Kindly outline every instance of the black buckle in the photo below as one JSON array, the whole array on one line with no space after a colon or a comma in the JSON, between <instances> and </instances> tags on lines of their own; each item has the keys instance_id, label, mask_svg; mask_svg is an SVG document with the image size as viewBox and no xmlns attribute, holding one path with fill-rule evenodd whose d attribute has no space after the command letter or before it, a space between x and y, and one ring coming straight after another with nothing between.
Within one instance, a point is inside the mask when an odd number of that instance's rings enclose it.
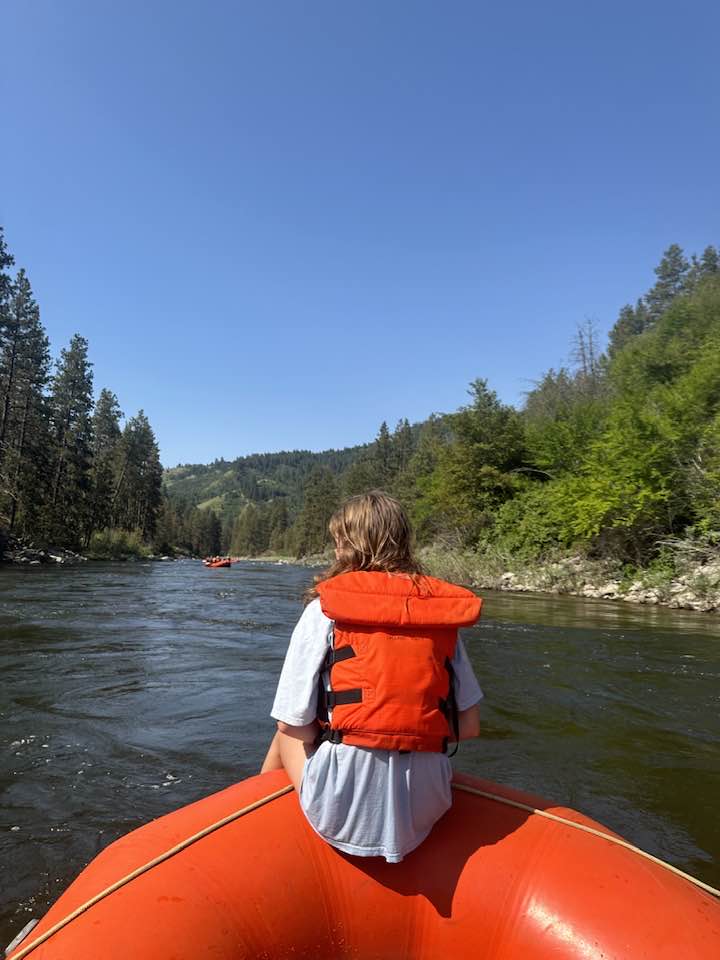
<instances>
[{"instance_id":1,"label":"black buckle","mask_svg":"<svg viewBox=\"0 0 720 960\"><path fill-rule=\"evenodd\" d=\"M337 744L341 743L343 739L343 730L327 728L321 733L320 742L325 741Z\"/></svg>"}]
</instances>

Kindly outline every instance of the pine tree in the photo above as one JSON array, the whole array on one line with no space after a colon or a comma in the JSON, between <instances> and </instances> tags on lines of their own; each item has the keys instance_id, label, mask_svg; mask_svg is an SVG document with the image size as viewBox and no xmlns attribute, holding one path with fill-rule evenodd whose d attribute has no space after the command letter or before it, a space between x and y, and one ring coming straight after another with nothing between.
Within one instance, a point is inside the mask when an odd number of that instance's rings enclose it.
<instances>
[{"instance_id":1,"label":"pine tree","mask_svg":"<svg viewBox=\"0 0 720 960\"><path fill-rule=\"evenodd\" d=\"M48 455L50 443L48 407L45 392L49 378L50 362L48 339L40 322L37 306L31 298L26 302L33 305L28 314L22 352L18 362L16 386L17 416L14 442L10 453L9 474L11 478L12 505L10 515L10 531L14 530L17 522L21 533L32 536L38 533L43 500L47 497Z\"/></svg>"},{"instance_id":2,"label":"pine tree","mask_svg":"<svg viewBox=\"0 0 720 960\"><path fill-rule=\"evenodd\" d=\"M705 248L700 259L700 272L701 278L709 276L714 276L720 273L720 254L714 246L710 245Z\"/></svg>"},{"instance_id":3,"label":"pine tree","mask_svg":"<svg viewBox=\"0 0 720 960\"><path fill-rule=\"evenodd\" d=\"M127 422L120 438L116 460L116 471L112 507L113 524L127 530L138 530L142 537L147 539L153 536L162 498L162 468L159 456L159 451L154 434L144 411L140 410L137 415Z\"/></svg>"},{"instance_id":4,"label":"pine tree","mask_svg":"<svg viewBox=\"0 0 720 960\"><path fill-rule=\"evenodd\" d=\"M268 544L268 534L265 514L262 508L252 502L247 504L235 521L231 543L231 552L236 555L249 556L256 556L265 551Z\"/></svg>"},{"instance_id":5,"label":"pine tree","mask_svg":"<svg viewBox=\"0 0 720 960\"><path fill-rule=\"evenodd\" d=\"M103 388L98 398L92 418L92 462L90 503L86 536L86 544L94 532L110 526L112 521L114 483L121 435L120 420L122 415L117 398L109 389Z\"/></svg>"},{"instance_id":6,"label":"pine tree","mask_svg":"<svg viewBox=\"0 0 720 960\"><path fill-rule=\"evenodd\" d=\"M2 325L3 319L2 310L3 306L10 295L12 284L12 278L10 274L6 272L7 268L14 265L14 257L9 253L4 236L4 229L0 225L0 337L2 334Z\"/></svg>"},{"instance_id":7,"label":"pine tree","mask_svg":"<svg viewBox=\"0 0 720 960\"><path fill-rule=\"evenodd\" d=\"M155 532L153 540L153 548L154 552L171 556L181 541L178 530L178 510L164 493L157 514Z\"/></svg>"},{"instance_id":8,"label":"pine tree","mask_svg":"<svg viewBox=\"0 0 720 960\"><path fill-rule=\"evenodd\" d=\"M665 252L659 265L654 269L658 280L645 297L651 323L655 324L676 297L685 292L690 266L680 246L673 243Z\"/></svg>"},{"instance_id":9,"label":"pine tree","mask_svg":"<svg viewBox=\"0 0 720 960\"><path fill-rule=\"evenodd\" d=\"M395 472L394 465L394 444L386 422L382 421L374 442L368 447L364 453L346 472L343 478L343 489L346 496L360 494L372 489L384 489L389 487Z\"/></svg>"},{"instance_id":10,"label":"pine tree","mask_svg":"<svg viewBox=\"0 0 720 960\"><path fill-rule=\"evenodd\" d=\"M635 308L630 305L626 305L621 309L618 319L610 332L609 337L608 353L611 359L624 347L627 342L640 334L646 329L648 322L647 307L639 300Z\"/></svg>"},{"instance_id":11,"label":"pine tree","mask_svg":"<svg viewBox=\"0 0 720 960\"><path fill-rule=\"evenodd\" d=\"M63 545L79 546L88 524L92 455L92 366L88 359L88 343L82 336L74 335L67 350L63 349L52 381L50 402L51 452L51 480L45 520L45 532L49 539Z\"/></svg>"},{"instance_id":12,"label":"pine tree","mask_svg":"<svg viewBox=\"0 0 720 960\"><path fill-rule=\"evenodd\" d=\"M404 418L398 422L394 431L392 440L393 454L393 471L395 475L401 473L407 468L414 451L414 442L413 431L407 418Z\"/></svg>"},{"instance_id":13,"label":"pine tree","mask_svg":"<svg viewBox=\"0 0 720 960\"><path fill-rule=\"evenodd\" d=\"M328 528L329 520L338 505L339 499L338 485L332 472L327 467L318 467L311 475L306 485L304 505L296 523L296 547L298 557L321 552L331 543Z\"/></svg>"},{"instance_id":14,"label":"pine tree","mask_svg":"<svg viewBox=\"0 0 720 960\"><path fill-rule=\"evenodd\" d=\"M389 430L386 421L382 421L375 442L374 460L375 458L377 477L376 486L382 489L388 486L391 480L393 473L393 445Z\"/></svg>"},{"instance_id":15,"label":"pine tree","mask_svg":"<svg viewBox=\"0 0 720 960\"><path fill-rule=\"evenodd\" d=\"M14 283L9 284L9 295L3 305L2 338L0 342L0 509L11 531L15 527L21 500L27 508L24 516L25 526L32 526L32 516L43 496L43 479L46 474L45 458L48 445L44 391L48 376L49 358L47 338L40 322L38 309L25 273L21 269Z\"/></svg>"},{"instance_id":16,"label":"pine tree","mask_svg":"<svg viewBox=\"0 0 720 960\"><path fill-rule=\"evenodd\" d=\"M686 285L689 292L695 292L700 284L708 277L717 276L720 271L720 255L714 246L709 245L705 249L700 257L694 254L690 257L690 266L687 277Z\"/></svg>"},{"instance_id":17,"label":"pine tree","mask_svg":"<svg viewBox=\"0 0 720 960\"><path fill-rule=\"evenodd\" d=\"M268 512L268 523L269 537L268 546L270 550L276 553L281 553L284 551L287 531L289 526L288 515L287 502L285 498L277 498L271 501Z\"/></svg>"},{"instance_id":18,"label":"pine tree","mask_svg":"<svg viewBox=\"0 0 720 960\"><path fill-rule=\"evenodd\" d=\"M441 449L437 465L423 490L422 502L416 506L423 519L431 516L449 533L468 544L475 543L481 531L491 524L493 511L514 494L519 479L515 471L523 464L524 446L524 431L519 417L514 409L501 403L495 392L489 389L485 380L478 379L469 386L472 403L450 417L454 438L450 445Z\"/></svg>"}]
</instances>

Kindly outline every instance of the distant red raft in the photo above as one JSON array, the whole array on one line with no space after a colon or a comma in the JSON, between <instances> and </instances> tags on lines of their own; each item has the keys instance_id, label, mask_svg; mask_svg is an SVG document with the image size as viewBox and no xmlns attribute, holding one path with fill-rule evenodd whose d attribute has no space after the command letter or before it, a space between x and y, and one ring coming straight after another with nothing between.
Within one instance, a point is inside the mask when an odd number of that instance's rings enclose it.
<instances>
[{"instance_id":1,"label":"distant red raft","mask_svg":"<svg viewBox=\"0 0 720 960\"><path fill-rule=\"evenodd\" d=\"M210 568L231 567L232 563L231 559L220 559L218 560L203 560L204 565Z\"/></svg>"},{"instance_id":2,"label":"distant red raft","mask_svg":"<svg viewBox=\"0 0 720 960\"><path fill-rule=\"evenodd\" d=\"M457 776L452 808L421 846L400 864L343 855L320 839L307 822L282 772L254 777L148 824L112 844L89 865L11 955L12 960L156 960L320 958L391 958L395 960L642 960L717 960L720 955L720 902L685 879L616 842L616 836L580 814L488 782ZM85 909L42 942L43 935L88 903ZM578 827L602 831L602 837Z\"/></svg>"}]
</instances>

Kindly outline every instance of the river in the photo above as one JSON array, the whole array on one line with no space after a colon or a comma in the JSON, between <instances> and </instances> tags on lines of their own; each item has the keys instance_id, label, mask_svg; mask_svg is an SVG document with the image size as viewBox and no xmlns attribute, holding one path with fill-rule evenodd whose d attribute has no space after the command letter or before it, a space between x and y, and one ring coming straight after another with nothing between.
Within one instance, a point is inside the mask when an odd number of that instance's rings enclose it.
<instances>
[{"instance_id":1,"label":"river","mask_svg":"<svg viewBox=\"0 0 720 960\"><path fill-rule=\"evenodd\" d=\"M274 728L268 714L289 635L301 609L300 597L313 571L290 565L239 563L230 569L208 570L193 560L173 563L86 564L72 567L0 567L1 764L0 769L0 947L8 942L30 917L40 916L74 876L105 845L132 828L256 772ZM488 593L481 625L464 633L468 651L485 693L482 739L461 745L455 768L533 792L591 815L641 847L716 886L720 885L720 620L717 616L559 597Z\"/></svg>"}]
</instances>

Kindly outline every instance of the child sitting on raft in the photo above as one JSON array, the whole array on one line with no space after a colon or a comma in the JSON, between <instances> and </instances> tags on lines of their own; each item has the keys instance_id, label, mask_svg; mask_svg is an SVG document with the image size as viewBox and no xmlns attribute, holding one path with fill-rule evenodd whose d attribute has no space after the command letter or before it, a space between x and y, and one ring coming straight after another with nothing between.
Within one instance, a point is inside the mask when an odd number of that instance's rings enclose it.
<instances>
[{"instance_id":1,"label":"child sitting on raft","mask_svg":"<svg viewBox=\"0 0 720 960\"><path fill-rule=\"evenodd\" d=\"M410 526L400 502L377 490L348 499L331 518L329 529L335 543L336 561L306 594L307 605L292 634L271 713L278 727L260 772L285 769L296 790L303 811L318 834L342 852L359 856L381 856L391 863L399 862L426 838L435 823L451 806L451 765L447 755L448 743L479 736L479 702L483 695L456 630L478 620L481 601L467 589L424 575L412 552Z\"/></svg>"}]
</instances>

